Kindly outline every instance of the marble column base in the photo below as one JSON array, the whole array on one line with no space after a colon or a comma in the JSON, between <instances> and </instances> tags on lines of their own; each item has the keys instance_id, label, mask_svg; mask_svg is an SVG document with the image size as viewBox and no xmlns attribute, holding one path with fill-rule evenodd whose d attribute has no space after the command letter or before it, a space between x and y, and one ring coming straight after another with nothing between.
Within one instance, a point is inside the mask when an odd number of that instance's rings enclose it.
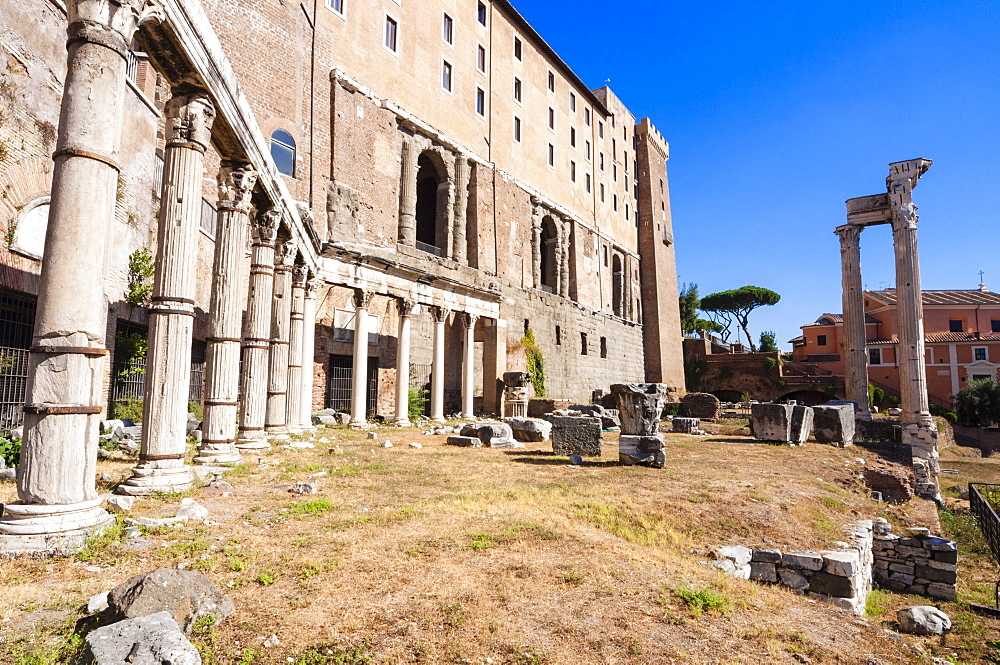
<instances>
[{"instance_id":1,"label":"marble column base","mask_svg":"<svg viewBox=\"0 0 1000 665\"><path fill-rule=\"evenodd\" d=\"M194 459L194 463L198 465L207 465L234 466L243 462L242 458L235 446L228 446L214 449L199 449L199 454Z\"/></svg>"},{"instance_id":2,"label":"marble column base","mask_svg":"<svg viewBox=\"0 0 1000 665\"><path fill-rule=\"evenodd\" d=\"M400 427L412 427L413 425L408 419L405 418L401 419L397 419L394 421L394 425Z\"/></svg>"},{"instance_id":3,"label":"marble column base","mask_svg":"<svg viewBox=\"0 0 1000 665\"><path fill-rule=\"evenodd\" d=\"M102 500L100 498L73 504L27 504L19 502L4 505L5 514L0 519L0 534L15 536L43 536L90 530L106 526L115 520L101 506Z\"/></svg>"},{"instance_id":4,"label":"marble column base","mask_svg":"<svg viewBox=\"0 0 1000 665\"><path fill-rule=\"evenodd\" d=\"M195 477L191 467L186 465L169 468L160 468L145 466L141 464L133 469L133 475L114 490L116 494L121 494L133 496L143 496L160 492L182 492L192 488L195 482Z\"/></svg>"},{"instance_id":5,"label":"marble column base","mask_svg":"<svg viewBox=\"0 0 1000 665\"><path fill-rule=\"evenodd\" d=\"M258 451L267 449L271 447L271 445L267 438L263 438L263 432L262 434L262 438L241 438L237 440L235 445L238 451L244 452L247 451Z\"/></svg>"},{"instance_id":6,"label":"marble column base","mask_svg":"<svg viewBox=\"0 0 1000 665\"><path fill-rule=\"evenodd\" d=\"M302 428L296 425L291 425L287 427L287 433L291 435L297 435L302 434L303 431Z\"/></svg>"}]
</instances>

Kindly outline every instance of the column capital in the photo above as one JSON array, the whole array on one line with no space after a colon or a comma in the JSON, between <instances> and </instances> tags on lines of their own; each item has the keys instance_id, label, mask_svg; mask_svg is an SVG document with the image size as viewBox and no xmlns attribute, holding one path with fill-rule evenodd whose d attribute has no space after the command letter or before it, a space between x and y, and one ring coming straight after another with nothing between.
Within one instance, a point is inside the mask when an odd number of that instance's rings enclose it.
<instances>
[{"instance_id":1,"label":"column capital","mask_svg":"<svg viewBox=\"0 0 1000 665\"><path fill-rule=\"evenodd\" d=\"M353 301L357 309L365 308L368 309L374 296L374 292L359 288L355 288L353 296Z\"/></svg>"},{"instance_id":2,"label":"column capital","mask_svg":"<svg viewBox=\"0 0 1000 665\"><path fill-rule=\"evenodd\" d=\"M207 148L211 140L211 130L216 114L216 110L208 94L203 91L192 91L188 92L176 92L167 103L164 111L166 118L166 138L167 146L189 147L203 151Z\"/></svg>"},{"instance_id":3,"label":"column capital","mask_svg":"<svg viewBox=\"0 0 1000 665\"><path fill-rule=\"evenodd\" d=\"M436 323L445 323L451 311L449 308L442 306L431 306L431 313Z\"/></svg>"},{"instance_id":4,"label":"column capital","mask_svg":"<svg viewBox=\"0 0 1000 665\"><path fill-rule=\"evenodd\" d=\"M470 329L474 327L480 317L479 315L466 312L463 312L460 314L463 325L468 329Z\"/></svg>"},{"instance_id":5,"label":"column capital","mask_svg":"<svg viewBox=\"0 0 1000 665\"><path fill-rule=\"evenodd\" d=\"M398 312L401 317L409 317L412 313L416 305L416 301L408 298L398 298L396 301Z\"/></svg>"},{"instance_id":6,"label":"column capital","mask_svg":"<svg viewBox=\"0 0 1000 665\"><path fill-rule=\"evenodd\" d=\"M69 43L81 41L97 44L113 50L124 58L128 52L131 41L139 26L148 23L158 23L165 20L165 15L159 3L149 0L117 0L113 2L106 0L69 0L66 4L68 22Z\"/></svg>"},{"instance_id":7,"label":"column capital","mask_svg":"<svg viewBox=\"0 0 1000 665\"><path fill-rule=\"evenodd\" d=\"M837 227L834 231L835 234L839 236L840 240L842 246L858 245L860 233L864 230L865 227L851 224L848 224Z\"/></svg>"},{"instance_id":8,"label":"column capital","mask_svg":"<svg viewBox=\"0 0 1000 665\"><path fill-rule=\"evenodd\" d=\"M277 245L275 255L275 265L277 270L290 270L298 253L297 243L293 240L287 240Z\"/></svg>"},{"instance_id":9,"label":"column capital","mask_svg":"<svg viewBox=\"0 0 1000 665\"><path fill-rule=\"evenodd\" d=\"M281 212L276 209L272 208L268 210L259 212L253 221L252 228L253 241L258 244L271 245L275 242L277 231L281 218Z\"/></svg>"},{"instance_id":10,"label":"column capital","mask_svg":"<svg viewBox=\"0 0 1000 665\"><path fill-rule=\"evenodd\" d=\"M305 288L305 285L308 279L309 271L308 267L304 265L296 265L292 271L292 284L293 288Z\"/></svg>"},{"instance_id":11,"label":"column capital","mask_svg":"<svg viewBox=\"0 0 1000 665\"><path fill-rule=\"evenodd\" d=\"M310 277L306 280L305 287L305 298L310 299L315 299L316 297L320 282L319 278L310 272Z\"/></svg>"},{"instance_id":12,"label":"column capital","mask_svg":"<svg viewBox=\"0 0 1000 665\"><path fill-rule=\"evenodd\" d=\"M251 207L251 201L252 193L257 181L258 174L252 165L244 163L239 165L225 166L220 169L219 178L219 193L218 210L230 210L248 214Z\"/></svg>"}]
</instances>

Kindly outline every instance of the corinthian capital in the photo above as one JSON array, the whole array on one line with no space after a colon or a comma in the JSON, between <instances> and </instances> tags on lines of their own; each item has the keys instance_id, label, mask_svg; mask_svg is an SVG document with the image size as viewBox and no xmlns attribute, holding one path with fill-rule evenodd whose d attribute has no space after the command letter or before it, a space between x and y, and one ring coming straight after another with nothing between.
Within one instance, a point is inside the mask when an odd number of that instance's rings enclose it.
<instances>
[{"instance_id":1,"label":"corinthian capital","mask_svg":"<svg viewBox=\"0 0 1000 665\"><path fill-rule=\"evenodd\" d=\"M292 273L293 287L300 288L304 288L309 274L309 268L304 265L296 265L293 269Z\"/></svg>"},{"instance_id":2,"label":"corinthian capital","mask_svg":"<svg viewBox=\"0 0 1000 665\"><path fill-rule=\"evenodd\" d=\"M225 167L220 170L219 189L219 209L227 209L249 214L252 193L257 181L258 174L250 164L244 164L237 167Z\"/></svg>"},{"instance_id":3,"label":"corinthian capital","mask_svg":"<svg viewBox=\"0 0 1000 665\"><path fill-rule=\"evenodd\" d=\"M215 108L207 94L203 92L194 92L190 93L175 94L167 103L165 111L166 119L167 145L176 144L194 144L203 150L208 147L211 139L211 130L216 114Z\"/></svg>"},{"instance_id":4,"label":"corinthian capital","mask_svg":"<svg viewBox=\"0 0 1000 665\"><path fill-rule=\"evenodd\" d=\"M308 279L305 284L305 298L310 299L316 297L320 282L319 278L314 275Z\"/></svg>"},{"instance_id":5,"label":"corinthian capital","mask_svg":"<svg viewBox=\"0 0 1000 665\"><path fill-rule=\"evenodd\" d=\"M252 234L255 243L271 245L275 242L277 231L281 218L280 210L272 209L258 213L252 225Z\"/></svg>"},{"instance_id":6,"label":"corinthian capital","mask_svg":"<svg viewBox=\"0 0 1000 665\"><path fill-rule=\"evenodd\" d=\"M411 315L416 304L416 301L408 298L398 298L396 302L400 317L407 317Z\"/></svg>"},{"instance_id":7,"label":"corinthian capital","mask_svg":"<svg viewBox=\"0 0 1000 665\"><path fill-rule=\"evenodd\" d=\"M297 243L293 240L288 240L276 246L275 259L275 264L277 268L290 269L293 264L298 252Z\"/></svg>"},{"instance_id":8,"label":"corinthian capital","mask_svg":"<svg viewBox=\"0 0 1000 665\"><path fill-rule=\"evenodd\" d=\"M434 319L436 323L445 323L451 311L449 308L442 306L431 306L431 312Z\"/></svg>"},{"instance_id":9,"label":"corinthian capital","mask_svg":"<svg viewBox=\"0 0 1000 665\"><path fill-rule=\"evenodd\" d=\"M70 41L82 40L100 44L114 50L124 56L138 27L147 23L158 23L166 19L160 4L151 0L69 0L66 4L69 27Z\"/></svg>"},{"instance_id":10,"label":"corinthian capital","mask_svg":"<svg viewBox=\"0 0 1000 665\"><path fill-rule=\"evenodd\" d=\"M864 230L864 227L859 225L847 224L836 228L834 232L839 236L842 247L849 247L858 245L860 233Z\"/></svg>"}]
</instances>

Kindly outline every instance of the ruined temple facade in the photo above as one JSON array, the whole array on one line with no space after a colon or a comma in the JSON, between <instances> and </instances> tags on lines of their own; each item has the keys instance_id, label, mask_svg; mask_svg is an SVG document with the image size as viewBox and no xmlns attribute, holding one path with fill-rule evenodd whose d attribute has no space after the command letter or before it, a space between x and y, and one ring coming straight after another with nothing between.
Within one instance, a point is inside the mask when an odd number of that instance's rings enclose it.
<instances>
[{"instance_id":1,"label":"ruined temple facade","mask_svg":"<svg viewBox=\"0 0 1000 665\"><path fill-rule=\"evenodd\" d=\"M669 146L649 119L638 119L609 88L589 89L507 1L322 0L304 5L258 1L172 0L159 27L139 27L125 55L127 73L112 227L99 266L107 308L101 406L130 395L117 343L156 332L150 308L129 305L129 256L144 246L159 262L171 258L156 230L170 139L170 99L188 91L190 61L210 63L214 129L200 152L199 230L183 248L196 275L183 306L192 319L190 397L240 411L242 445L307 425L287 413L330 407L352 412L356 420L379 413L405 423L408 388L429 390L429 416L502 412L503 371L526 369L522 340L530 330L545 359L547 394L579 401L615 383L649 380L680 388L683 376L667 171ZM3 85L0 89L0 221L8 241L0 251L3 347L26 351L30 344L52 184L52 158L67 74L67 6L59 0L0 0ZM248 163L262 175L243 213L252 228L232 234L246 249L226 298L242 304L236 318L221 324L212 317L222 219L234 206L219 194L220 170ZM206 396L214 345L238 343L244 348L240 400L257 385L245 375L249 364L269 373L261 404ZM281 211L270 239L260 216L277 203ZM267 155L232 148L243 140L260 143Z\"/></svg>"}]
</instances>

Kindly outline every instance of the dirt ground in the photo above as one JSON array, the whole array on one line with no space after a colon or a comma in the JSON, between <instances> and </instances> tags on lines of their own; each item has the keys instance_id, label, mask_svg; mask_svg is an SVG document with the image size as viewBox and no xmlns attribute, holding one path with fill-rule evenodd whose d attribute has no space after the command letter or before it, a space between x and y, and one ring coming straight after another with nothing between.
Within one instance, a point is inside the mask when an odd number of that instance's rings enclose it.
<instances>
[{"instance_id":1,"label":"dirt ground","mask_svg":"<svg viewBox=\"0 0 1000 665\"><path fill-rule=\"evenodd\" d=\"M183 496L191 496L210 510L209 518L176 528L148 530L140 538L124 539L121 528L113 529L74 558L39 561L16 560L0 563L0 662L24 665L69 662L81 646L74 628L89 597L140 573L163 565L200 570L230 594L238 610L230 619L193 637L207 663L361 664L366 663L931 663L931 654L961 663L982 662L985 641L1000 639L997 622L972 615L963 604L996 574L987 556L964 557L959 603L939 604L949 615L963 617L947 640L893 636L895 608L937 602L875 591L866 620L779 588L731 578L699 564L721 545L824 549L843 539L842 526L852 520L884 516L897 527L956 528L950 515L940 525L934 504L919 500L897 507L872 501L858 474L865 465L888 464L860 448L837 449L813 443L798 447L764 445L734 433L709 436L669 435L665 470L618 466L615 436L607 433L603 457L575 467L551 453L550 443L528 444L524 450L467 449L445 446L445 437L387 427L367 433L331 428L301 439L315 448L270 450L251 457L224 477L235 489L226 496L201 490L140 500L130 516L173 517ZM123 459L99 462L100 490L107 491L129 474L130 461ZM319 493L303 497L288 491L294 481L316 482ZM0 502L15 499L13 484L0 484ZM262 646L274 634L278 645Z\"/></svg>"}]
</instances>

